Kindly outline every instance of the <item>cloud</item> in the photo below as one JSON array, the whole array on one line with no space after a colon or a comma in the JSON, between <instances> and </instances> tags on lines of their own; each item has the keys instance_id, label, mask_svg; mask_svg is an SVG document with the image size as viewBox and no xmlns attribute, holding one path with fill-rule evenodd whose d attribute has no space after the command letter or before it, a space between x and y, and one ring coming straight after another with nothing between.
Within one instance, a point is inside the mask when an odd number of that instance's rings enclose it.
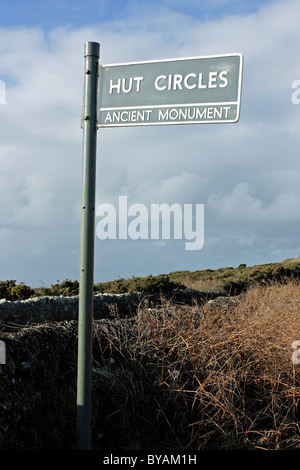
<instances>
[{"instance_id":1,"label":"cloud","mask_svg":"<svg viewBox=\"0 0 300 470\"><path fill-rule=\"evenodd\" d=\"M97 153L97 204L115 202L120 195L127 195L129 203L205 203L205 247L196 254L186 253L183 242L119 241L96 242L95 279L99 280L125 275L166 272L178 269L197 269L238 264L245 261L249 264L298 255L300 248L298 240L299 174L298 141L300 121L300 107L291 103L292 82L300 77L297 59L299 39L295 0L269 2L247 14L235 11L205 21L168 2L158 9L127 9L128 17L79 28L61 27L45 32L39 28L0 28L0 79L6 83L6 105L0 105L0 236L2 249L0 255L0 278L5 279L10 275L31 284L36 284L41 277L46 284L64 278L78 278L82 148L80 121L83 84L83 48L86 41L100 41L100 63L111 63L239 52L244 54L241 118L238 124L106 129L99 129Z\"/></svg>"},{"instance_id":2,"label":"cloud","mask_svg":"<svg viewBox=\"0 0 300 470\"><path fill-rule=\"evenodd\" d=\"M242 182L234 186L230 194L224 195L220 195L212 194L209 199L210 208L217 213L221 219L224 219L230 223L235 222L242 225L246 224L250 226L258 226L262 224L274 226L279 226L289 223L299 223L299 217L300 191L287 190L284 192L277 193L275 198L271 202L266 203L252 194L250 186Z\"/></svg>"}]
</instances>

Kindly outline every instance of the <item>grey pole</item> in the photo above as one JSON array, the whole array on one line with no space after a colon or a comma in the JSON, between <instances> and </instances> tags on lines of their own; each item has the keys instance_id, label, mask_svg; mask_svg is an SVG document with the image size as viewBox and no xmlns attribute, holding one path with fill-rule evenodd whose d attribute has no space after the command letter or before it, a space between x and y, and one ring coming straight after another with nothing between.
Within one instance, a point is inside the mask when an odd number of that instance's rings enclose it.
<instances>
[{"instance_id":1,"label":"grey pole","mask_svg":"<svg viewBox=\"0 0 300 470\"><path fill-rule=\"evenodd\" d=\"M77 449L82 450L89 450L91 446L91 381L92 359L92 341L93 307L94 261L95 203L97 123L97 103L98 67L100 44L88 41L85 45L85 60L84 83L82 118L83 138L82 185L81 226L80 253L79 309L78 316L78 358L77 381Z\"/></svg>"}]
</instances>

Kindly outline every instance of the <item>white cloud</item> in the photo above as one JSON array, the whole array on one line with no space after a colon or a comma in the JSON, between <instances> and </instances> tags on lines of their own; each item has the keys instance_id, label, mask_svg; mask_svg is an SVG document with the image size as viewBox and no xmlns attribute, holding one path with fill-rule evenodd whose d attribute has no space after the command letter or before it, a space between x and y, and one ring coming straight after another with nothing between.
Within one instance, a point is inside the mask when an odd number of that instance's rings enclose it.
<instances>
[{"instance_id":1,"label":"white cloud","mask_svg":"<svg viewBox=\"0 0 300 470\"><path fill-rule=\"evenodd\" d=\"M49 283L63 277L78 278L78 248L80 216L82 135L80 120L84 64L83 53L85 41L96 41L101 43L100 63L110 63L236 52L242 52L245 58L242 94L241 118L238 124L115 129L99 129L98 134L97 177L97 204L114 201L122 194L127 195L130 203L205 203L205 244L202 250L192 255L184 251L184 244L160 243L110 242L100 246L96 239L96 252L101 254L101 263L95 262L95 278L115 277L124 273L143 274L176 270L239 264L247 252L248 264L298 255L300 248L295 232L299 233L299 145L300 107L291 102L292 81L300 78L297 56L300 36L297 17L298 2L294 0L272 2L254 13L225 16L207 22L172 10L172 5L151 11L133 10L131 18L79 29L58 28L46 34L39 29L0 29L0 79L6 81L6 105L0 105L0 234L2 250L0 257L0 278L6 279L13 269L27 282L33 284L40 278Z\"/></svg>"},{"instance_id":2,"label":"white cloud","mask_svg":"<svg viewBox=\"0 0 300 470\"><path fill-rule=\"evenodd\" d=\"M246 224L250 226L265 224L279 227L283 224L290 223L299 223L300 191L287 190L284 192L279 192L271 202L265 203L259 198L254 196L249 185L242 182L236 185L232 190L230 194L224 195L220 195L212 194L209 199L209 203L211 210L216 212L220 217L230 223L234 221L238 224Z\"/></svg>"}]
</instances>

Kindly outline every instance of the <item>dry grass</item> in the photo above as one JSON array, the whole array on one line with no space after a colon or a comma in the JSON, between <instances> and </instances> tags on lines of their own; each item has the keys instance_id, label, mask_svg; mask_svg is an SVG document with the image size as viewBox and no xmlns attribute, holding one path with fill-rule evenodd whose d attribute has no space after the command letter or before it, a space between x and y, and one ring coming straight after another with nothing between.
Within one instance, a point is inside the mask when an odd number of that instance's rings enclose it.
<instances>
[{"instance_id":1,"label":"dry grass","mask_svg":"<svg viewBox=\"0 0 300 470\"><path fill-rule=\"evenodd\" d=\"M204 292L218 292L223 293L225 292L221 284L221 282L215 279L188 279L184 281L186 288Z\"/></svg>"},{"instance_id":2,"label":"dry grass","mask_svg":"<svg viewBox=\"0 0 300 470\"><path fill-rule=\"evenodd\" d=\"M94 449L147 449L180 450L221 449L300 449L300 366L292 363L292 343L300 338L300 306L299 283L289 281L254 287L235 298L235 303L208 303L191 307L174 305L166 300L159 309L141 308L136 316L130 319L112 318L95 321L94 328L92 443ZM0 440L4 449L15 443L15 448L73 448L75 439L74 405L76 398L76 322L66 322L59 324L28 327L17 333L4 333L0 336L7 342L11 364L15 363L15 370L2 369L0 397ZM22 361L28 361L31 368L22 371L18 365ZM12 411L18 410L14 423ZM26 402L27 412L23 411Z\"/></svg>"},{"instance_id":3,"label":"dry grass","mask_svg":"<svg viewBox=\"0 0 300 470\"><path fill-rule=\"evenodd\" d=\"M294 365L291 359L293 341L300 338L300 307L299 284L289 281L284 284L273 284L269 286L258 286L249 290L240 297L236 306L228 307L224 306L214 307L212 303L204 306L174 308L172 304L165 303L161 310L140 310L136 321L105 333L110 361L117 361L122 370L121 380L124 387L119 397L115 396L113 408L121 410L123 398L139 401L145 413L143 418L152 432L152 445L157 447L159 439L163 448L192 449L252 448L283 449L300 447L299 420L300 377L299 370L300 366ZM131 411L131 420L123 422L124 429L136 431L143 424L136 419L138 414ZM115 371L110 390L115 390L118 375ZM137 380L143 384L142 391L137 385ZM103 329L99 343L103 344ZM151 405L152 415L148 412ZM122 426L122 419L117 422Z\"/></svg>"}]
</instances>

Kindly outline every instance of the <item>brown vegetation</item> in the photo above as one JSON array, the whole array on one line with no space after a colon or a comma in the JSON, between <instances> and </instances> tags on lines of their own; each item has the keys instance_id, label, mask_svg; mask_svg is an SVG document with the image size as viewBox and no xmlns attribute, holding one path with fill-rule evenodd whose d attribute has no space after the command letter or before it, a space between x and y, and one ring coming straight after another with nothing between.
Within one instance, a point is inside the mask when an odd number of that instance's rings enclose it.
<instances>
[{"instance_id":1,"label":"brown vegetation","mask_svg":"<svg viewBox=\"0 0 300 470\"><path fill-rule=\"evenodd\" d=\"M166 300L159 309L142 308L133 318L121 319L115 311L111 319L95 320L94 331L92 409L92 444L94 449L159 449L170 450L227 449L300 449L300 366L292 362L292 343L300 338L300 306L299 283L290 279L285 281L253 286L235 298L235 303L214 302L191 306L175 305ZM0 440L3 449L12 448L69 449L75 446L77 323L73 321L55 324L44 324L20 329L4 328L0 336L6 343L8 363L2 366L0 400Z\"/></svg>"}]
</instances>

